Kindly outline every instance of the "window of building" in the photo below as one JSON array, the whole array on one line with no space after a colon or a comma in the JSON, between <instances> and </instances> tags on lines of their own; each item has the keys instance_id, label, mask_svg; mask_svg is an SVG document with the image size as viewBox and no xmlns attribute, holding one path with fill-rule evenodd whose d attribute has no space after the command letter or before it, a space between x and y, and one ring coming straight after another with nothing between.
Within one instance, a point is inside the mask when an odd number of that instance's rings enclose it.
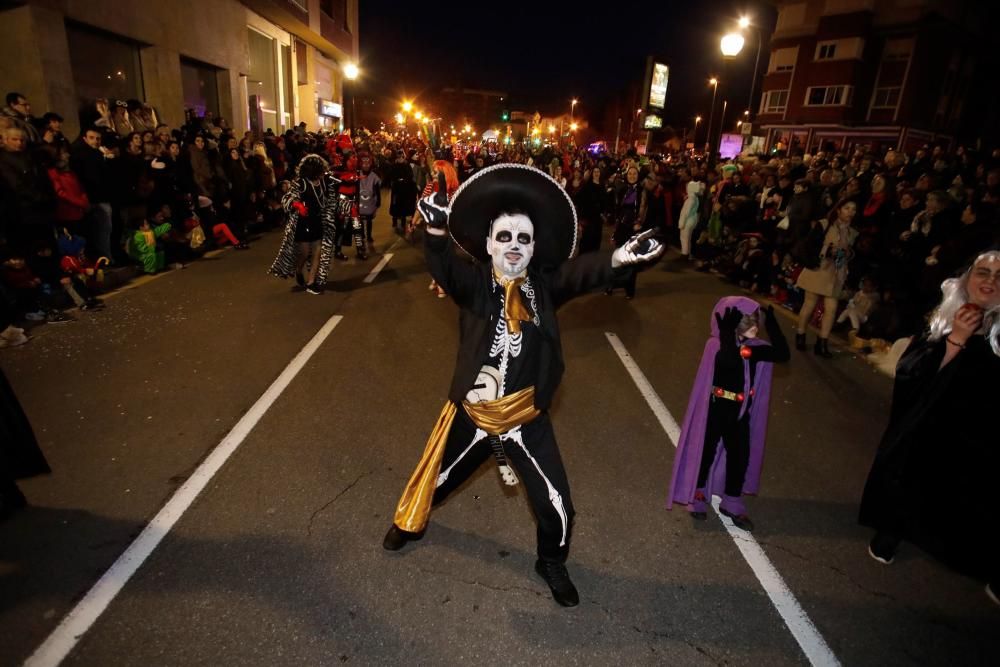
<instances>
[{"instance_id":1,"label":"window of building","mask_svg":"<svg viewBox=\"0 0 1000 667\"><path fill-rule=\"evenodd\" d=\"M79 24L67 22L66 31L74 84L81 106L92 108L94 100L101 98L124 100L134 99L145 100L140 59L140 49L137 43L120 36Z\"/></svg>"},{"instance_id":2,"label":"window of building","mask_svg":"<svg viewBox=\"0 0 1000 667\"><path fill-rule=\"evenodd\" d=\"M913 39L889 39L886 43L883 53L883 61L904 61L909 59L913 46Z\"/></svg>"},{"instance_id":3,"label":"window of building","mask_svg":"<svg viewBox=\"0 0 1000 667\"><path fill-rule=\"evenodd\" d=\"M892 87L881 87L875 89L873 96L872 108L888 108L895 109L898 104L901 91L901 87L896 86Z\"/></svg>"},{"instance_id":4,"label":"window of building","mask_svg":"<svg viewBox=\"0 0 1000 667\"><path fill-rule=\"evenodd\" d=\"M327 16L332 19L337 26L350 33L350 27L348 23L348 7L347 0L320 0L320 10Z\"/></svg>"},{"instance_id":5,"label":"window of building","mask_svg":"<svg viewBox=\"0 0 1000 667\"><path fill-rule=\"evenodd\" d=\"M276 56L274 39L248 27L249 69L247 77L248 94L251 98L251 106L255 104L262 114L263 125L260 129L271 128L275 131L280 131L278 75L277 70L278 65Z\"/></svg>"},{"instance_id":6,"label":"window of building","mask_svg":"<svg viewBox=\"0 0 1000 667\"><path fill-rule=\"evenodd\" d=\"M850 37L833 40L823 41L817 43L815 55L815 60L820 61L854 59L860 59L863 53L864 41L861 37Z\"/></svg>"},{"instance_id":7,"label":"window of building","mask_svg":"<svg viewBox=\"0 0 1000 667\"><path fill-rule=\"evenodd\" d=\"M218 70L214 67L186 58L181 58L181 76L185 110L193 109L198 117L205 117L206 113L211 112L216 117L220 116L218 85Z\"/></svg>"},{"instance_id":8,"label":"window of building","mask_svg":"<svg viewBox=\"0 0 1000 667\"><path fill-rule=\"evenodd\" d=\"M761 113L782 113L786 110L789 93L789 90L772 90L764 93L761 104Z\"/></svg>"},{"instance_id":9,"label":"window of building","mask_svg":"<svg viewBox=\"0 0 1000 667\"><path fill-rule=\"evenodd\" d=\"M852 86L827 86L825 87L811 87L807 90L806 101L806 106L844 106L849 104L851 100Z\"/></svg>"},{"instance_id":10,"label":"window of building","mask_svg":"<svg viewBox=\"0 0 1000 667\"><path fill-rule=\"evenodd\" d=\"M782 48L772 51L769 64L768 72L776 72L793 71L797 57L798 51L798 47L791 47L787 48Z\"/></svg>"}]
</instances>

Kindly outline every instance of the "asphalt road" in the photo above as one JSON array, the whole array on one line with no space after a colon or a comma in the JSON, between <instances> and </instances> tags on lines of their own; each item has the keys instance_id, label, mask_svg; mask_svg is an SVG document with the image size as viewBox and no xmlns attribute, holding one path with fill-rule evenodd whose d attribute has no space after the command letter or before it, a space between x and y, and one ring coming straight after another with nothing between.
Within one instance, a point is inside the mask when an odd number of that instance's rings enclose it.
<instances>
[{"instance_id":1,"label":"asphalt road","mask_svg":"<svg viewBox=\"0 0 1000 667\"><path fill-rule=\"evenodd\" d=\"M377 250L395 254L372 284L362 282L378 258L334 266L330 292L313 297L265 274L280 239L271 233L244 253L228 252L112 296L104 312L80 314L77 323L44 326L30 344L0 353L0 362L20 397L55 473L21 483L33 506L0 526L0 665L18 665L33 652L329 318L339 313L341 321L66 659L72 665L562 664L787 665L809 661L717 516L695 526L684 512L663 509L674 448L604 334L616 333L675 419L682 418L715 301L735 288L667 261L641 274L637 299L589 295L567 304L560 316L568 368L552 414L578 513L569 567L583 599L576 609L560 609L534 571L534 525L522 492L505 489L489 464L435 513L424 540L393 554L380 547L397 499L445 399L456 348L457 310L451 302L432 297L420 249L396 240L383 216L376 224ZM835 657L845 665L994 664L1000 649L1000 611L986 600L981 583L953 573L907 546L889 568L866 556L868 532L855 524L856 506L870 461L886 421L891 382L843 351L831 362L800 352L776 372L761 496L749 501L757 541Z\"/></svg>"}]
</instances>

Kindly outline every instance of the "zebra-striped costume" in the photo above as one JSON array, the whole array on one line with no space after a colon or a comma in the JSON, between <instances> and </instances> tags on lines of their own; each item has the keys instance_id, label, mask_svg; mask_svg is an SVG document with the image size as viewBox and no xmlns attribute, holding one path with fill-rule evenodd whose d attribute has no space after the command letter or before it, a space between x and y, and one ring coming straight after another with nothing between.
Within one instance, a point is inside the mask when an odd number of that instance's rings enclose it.
<instances>
[{"instance_id":1,"label":"zebra-striped costume","mask_svg":"<svg viewBox=\"0 0 1000 667\"><path fill-rule=\"evenodd\" d=\"M282 244L276 257L268 272L280 278L294 277L296 273L296 250L295 233L299 215L291 205L296 201L301 201L306 185L297 168L295 179L291 181L290 189L282 198L282 204L287 220ZM327 282L327 274L334 251L336 231L335 217L338 200L336 193L340 181L327 170L323 175L326 194L322 215L323 225L323 233L321 244L320 262L316 275L316 284L323 285ZM299 164L310 159L322 159L319 155L306 155Z\"/></svg>"}]
</instances>

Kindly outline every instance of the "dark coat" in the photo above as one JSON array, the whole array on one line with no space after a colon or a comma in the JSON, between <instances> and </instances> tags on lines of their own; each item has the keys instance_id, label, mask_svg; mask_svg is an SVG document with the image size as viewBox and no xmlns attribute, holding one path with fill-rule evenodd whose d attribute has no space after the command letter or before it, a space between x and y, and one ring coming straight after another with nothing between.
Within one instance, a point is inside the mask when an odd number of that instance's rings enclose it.
<instances>
[{"instance_id":1,"label":"dark coat","mask_svg":"<svg viewBox=\"0 0 1000 667\"><path fill-rule=\"evenodd\" d=\"M984 511L993 506L1000 459L995 427L990 417L996 412L995 378L1000 377L1000 360L982 335L975 335L949 364L938 371L945 352L945 340L933 342L923 337L912 342L897 366L889 423L881 442L866 483L860 509L859 523L910 541L945 562L971 574L994 576L1000 571L1000 555L994 535L983 524Z\"/></svg>"},{"instance_id":2,"label":"dark coat","mask_svg":"<svg viewBox=\"0 0 1000 667\"><path fill-rule=\"evenodd\" d=\"M0 482L4 482L49 473L50 469L38 445L29 422L2 370L0 370Z\"/></svg>"},{"instance_id":3,"label":"dark coat","mask_svg":"<svg viewBox=\"0 0 1000 667\"><path fill-rule=\"evenodd\" d=\"M81 138L72 145L70 161L70 167L77 176L84 188L91 203L106 203L110 201L110 171L105 158L100 150L87 145Z\"/></svg>"},{"instance_id":4,"label":"dark coat","mask_svg":"<svg viewBox=\"0 0 1000 667\"><path fill-rule=\"evenodd\" d=\"M430 273L460 308L460 342L458 356L448 398L459 405L472 387L487 355L498 315L491 294L492 284L491 265L471 263L457 257L450 236L426 235L425 254ZM535 383L535 407L543 411L549 408L564 371L564 366L556 310L569 300L586 292L610 286L616 272L612 269L610 252L593 252L567 261L551 272L533 271L529 266L529 277L535 288L542 348L539 352L539 376Z\"/></svg>"}]
</instances>

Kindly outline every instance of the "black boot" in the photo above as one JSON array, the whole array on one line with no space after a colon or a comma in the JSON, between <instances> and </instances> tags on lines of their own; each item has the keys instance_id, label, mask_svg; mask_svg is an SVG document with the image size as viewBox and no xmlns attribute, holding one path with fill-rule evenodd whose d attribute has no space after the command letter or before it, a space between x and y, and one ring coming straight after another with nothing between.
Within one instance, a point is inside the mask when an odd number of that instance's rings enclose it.
<instances>
[{"instance_id":1,"label":"black boot","mask_svg":"<svg viewBox=\"0 0 1000 667\"><path fill-rule=\"evenodd\" d=\"M828 339L824 338L818 338L814 347L814 353L818 356L829 359L834 356L830 351L828 345Z\"/></svg>"},{"instance_id":2,"label":"black boot","mask_svg":"<svg viewBox=\"0 0 1000 667\"><path fill-rule=\"evenodd\" d=\"M538 559L535 565L535 570L546 582L549 586L554 600L563 607L576 607L579 603L579 596L577 590L570 579L565 564L558 562L545 561Z\"/></svg>"},{"instance_id":3,"label":"black boot","mask_svg":"<svg viewBox=\"0 0 1000 667\"><path fill-rule=\"evenodd\" d=\"M797 350L804 351L807 349L806 338L806 334L802 333L795 333L795 346Z\"/></svg>"},{"instance_id":4,"label":"black boot","mask_svg":"<svg viewBox=\"0 0 1000 667\"><path fill-rule=\"evenodd\" d=\"M408 541L419 541L423 536L423 532L417 533L413 533L401 530L393 523L385 536L383 542L383 548L392 551L399 551Z\"/></svg>"}]
</instances>

